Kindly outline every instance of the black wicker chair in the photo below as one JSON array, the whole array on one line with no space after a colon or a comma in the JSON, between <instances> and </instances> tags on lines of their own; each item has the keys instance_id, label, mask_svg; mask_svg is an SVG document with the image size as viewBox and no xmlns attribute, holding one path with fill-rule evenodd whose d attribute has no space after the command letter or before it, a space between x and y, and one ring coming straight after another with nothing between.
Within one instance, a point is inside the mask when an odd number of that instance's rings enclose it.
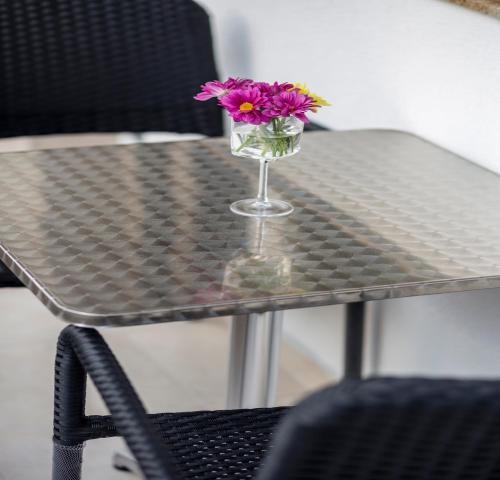
<instances>
[{"instance_id":1,"label":"black wicker chair","mask_svg":"<svg viewBox=\"0 0 500 480\"><path fill-rule=\"evenodd\" d=\"M61 333L56 360L53 480L76 480L80 478L83 444L86 440L122 435L136 459L145 478L158 480L192 479L325 480L389 480L393 479L434 480L468 479L481 480L500 478L500 382L410 379L374 379L363 381L350 380L313 395L294 408L282 408L147 415L139 399L111 351L97 331L70 326ZM85 416L85 379L88 372L110 411L111 416Z\"/></svg>"},{"instance_id":2,"label":"black wicker chair","mask_svg":"<svg viewBox=\"0 0 500 480\"><path fill-rule=\"evenodd\" d=\"M212 48L212 40L208 16L202 8L192 0L122 0L118 2L97 0L24 0L20 2L0 0L0 15L2 34L0 45L0 137L62 133L95 132L133 132L162 131L200 133L211 136L222 135L221 111L214 103L201 104L192 98L202 83L217 77Z\"/></svg>"},{"instance_id":3,"label":"black wicker chair","mask_svg":"<svg viewBox=\"0 0 500 480\"><path fill-rule=\"evenodd\" d=\"M202 8L191 0L122 0L118 1L86 0L0 0L0 23L2 34L0 45L0 137L89 132L135 132L158 131L199 133L210 136L222 135L222 119L220 109L213 103L201 104L192 98L202 83L217 77L212 47L212 39L208 16ZM0 261L0 287L22 285Z\"/></svg>"}]
</instances>

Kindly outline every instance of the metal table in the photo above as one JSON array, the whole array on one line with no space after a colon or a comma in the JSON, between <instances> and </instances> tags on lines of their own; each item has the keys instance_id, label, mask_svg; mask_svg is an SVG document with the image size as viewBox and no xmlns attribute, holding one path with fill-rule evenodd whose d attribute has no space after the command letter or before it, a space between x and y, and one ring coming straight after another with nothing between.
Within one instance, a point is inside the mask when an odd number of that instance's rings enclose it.
<instances>
[{"instance_id":1,"label":"metal table","mask_svg":"<svg viewBox=\"0 0 500 480\"><path fill-rule=\"evenodd\" d=\"M249 406L272 402L281 312L291 308L348 303L348 375L360 376L360 349L363 327L363 301L500 287L500 177L417 137L397 131L364 130L358 131L309 133L304 136L302 153L272 165L270 176L271 193L292 203L296 209L289 217L260 221L231 214L228 207L232 201L250 196L256 188L258 169L254 161L232 158L227 139L7 153L0 156L0 257L51 311L67 322L88 326L123 326L234 315L230 367L229 406Z\"/></svg>"}]
</instances>

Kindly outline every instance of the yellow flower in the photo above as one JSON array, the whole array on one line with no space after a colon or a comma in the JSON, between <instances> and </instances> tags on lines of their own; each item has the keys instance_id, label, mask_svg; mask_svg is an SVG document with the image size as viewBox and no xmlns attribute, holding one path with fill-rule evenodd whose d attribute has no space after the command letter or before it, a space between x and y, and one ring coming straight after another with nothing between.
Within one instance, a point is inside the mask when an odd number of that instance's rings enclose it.
<instances>
[{"instance_id":1,"label":"yellow flower","mask_svg":"<svg viewBox=\"0 0 500 480\"><path fill-rule=\"evenodd\" d=\"M248 102L244 102L239 106L239 110L242 111L249 111L253 110L254 106L252 103Z\"/></svg>"},{"instance_id":2,"label":"yellow flower","mask_svg":"<svg viewBox=\"0 0 500 480\"><path fill-rule=\"evenodd\" d=\"M294 83L293 86L294 89L298 89L299 93L306 95L312 98L314 103L319 107L324 106L331 106L331 105L327 100L320 96L315 94L310 91L305 83Z\"/></svg>"}]
</instances>

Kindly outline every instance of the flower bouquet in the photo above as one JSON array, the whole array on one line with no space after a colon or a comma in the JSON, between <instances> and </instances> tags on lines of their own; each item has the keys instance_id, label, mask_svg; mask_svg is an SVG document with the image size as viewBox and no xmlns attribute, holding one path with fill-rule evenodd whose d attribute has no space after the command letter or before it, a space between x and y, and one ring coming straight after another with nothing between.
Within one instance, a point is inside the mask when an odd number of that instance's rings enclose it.
<instances>
[{"instance_id":1,"label":"flower bouquet","mask_svg":"<svg viewBox=\"0 0 500 480\"><path fill-rule=\"evenodd\" d=\"M293 207L284 201L269 199L267 195L267 183L269 162L293 155L299 151L304 124L310 122L305 113L316 112L320 107L329 105L327 101L311 92L302 84L256 82L248 79L230 78L226 82L214 81L208 82L201 86L202 91L193 98L202 102L216 97L220 106L226 109L231 119L231 150L234 155L260 160L259 188L257 198L240 200L231 205L231 211L241 215L263 217L287 215L293 211Z\"/></svg>"}]
</instances>

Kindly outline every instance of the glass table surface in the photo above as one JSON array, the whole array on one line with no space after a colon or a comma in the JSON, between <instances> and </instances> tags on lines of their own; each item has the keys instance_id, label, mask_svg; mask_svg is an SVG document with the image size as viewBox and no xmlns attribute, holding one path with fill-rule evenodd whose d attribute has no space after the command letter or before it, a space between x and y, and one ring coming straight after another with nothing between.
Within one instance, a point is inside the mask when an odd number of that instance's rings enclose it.
<instances>
[{"instance_id":1,"label":"glass table surface","mask_svg":"<svg viewBox=\"0 0 500 480\"><path fill-rule=\"evenodd\" d=\"M260 220L234 215L229 209L230 202L253 195L258 173L258 162L231 157L227 138L183 142L93 147L8 153L0 155L0 258L51 311L70 323L97 326L121 326L252 313L417 295L500 287L500 177L458 156L408 133L383 130L305 133L301 154L273 163L270 170L270 195L292 203L296 210L288 217Z\"/></svg>"}]
</instances>

